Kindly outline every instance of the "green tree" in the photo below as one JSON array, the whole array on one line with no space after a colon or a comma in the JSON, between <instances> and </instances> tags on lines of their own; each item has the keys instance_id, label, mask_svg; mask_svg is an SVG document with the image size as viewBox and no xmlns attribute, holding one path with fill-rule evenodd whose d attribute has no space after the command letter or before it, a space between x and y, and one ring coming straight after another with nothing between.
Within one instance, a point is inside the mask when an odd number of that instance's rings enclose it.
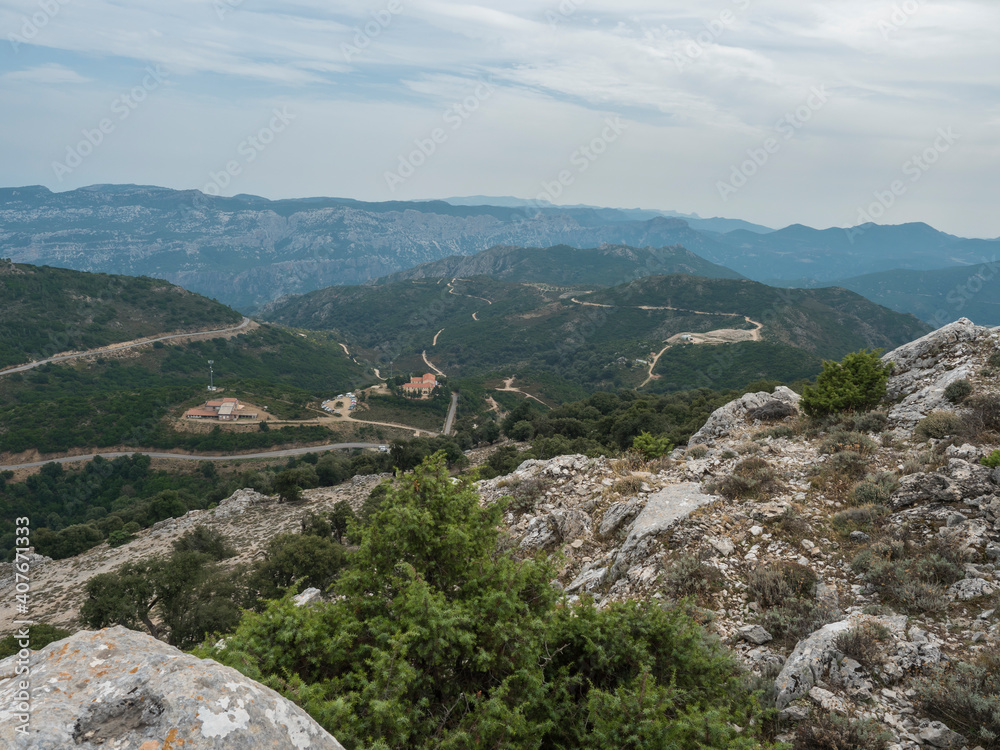
<instances>
[{"instance_id":1,"label":"green tree","mask_svg":"<svg viewBox=\"0 0 1000 750\"><path fill-rule=\"evenodd\" d=\"M654 437L648 432L644 431L633 439L632 450L641 454L647 459L652 459L661 457L673 449L672 443L664 436Z\"/></svg>"},{"instance_id":2,"label":"green tree","mask_svg":"<svg viewBox=\"0 0 1000 750\"><path fill-rule=\"evenodd\" d=\"M840 363L824 360L823 371L817 378L815 386L806 386L803 392L801 403L803 410L808 416L816 418L846 411L865 411L876 407L885 395L887 382L892 368L892 363L883 364L880 359L881 350L872 351L862 350L846 355Z\"/></svg>"},{"instance_id":3,"label":"green tree","mask_svg":"<svg viewBox=\"0 0 1000 750\"><path fill-rule=\"evenodd\" d=\"M369 523L360 528L360 546L335 586L336 600L315 607L295 607L287 598L270 604L264 613L248 613L223 650L201 649L296 700L348 748L494 748L506 750L575 747L652 747L759 748L753 729L740 733L754 715L754 701L740 686L736 663L687 616L652 605L614 605L599 611L588 603L558 608L551 564L541 558L518 561L498 551L501 505L482 506L468 479L454 484L439 453L408 474L399 474Z\"/></svg>"}]
</instances>

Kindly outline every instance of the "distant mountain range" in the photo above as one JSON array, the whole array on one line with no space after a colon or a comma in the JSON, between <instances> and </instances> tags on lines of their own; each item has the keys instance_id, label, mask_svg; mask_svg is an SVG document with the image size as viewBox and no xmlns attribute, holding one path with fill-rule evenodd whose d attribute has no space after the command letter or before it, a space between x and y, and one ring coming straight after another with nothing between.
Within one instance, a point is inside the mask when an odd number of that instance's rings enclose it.
<instances>
[{"instance_id":1,"label":"distant mountain range","mask_svg":"<svg viewBox=\"0 0 1000 750\"><path fill-rule=\"evenodd\" d=\"M819 286L850 276L904 269L922 270L975 265L993 261L1000 250L1000 241L963 239L937 231L924 224L817 230L797 224L777 231L728 219L707 219L664 211L536 204L514 199L494 199L509 205L454 205L477 202L482 196L441 201L368 203L342 198L311 198L273 201L254 196L212 197L195 190L181 191L134 185L98 185L58 194L40 186L0 189L0 254L14 261L112 273L160 277L248 312L274 299L333 285L356 284L452 256L470 256L497 246L599 248L605 245L663 249L680 245L703 260L749 278L778 285Z\"/></svg>"}]
</instances>

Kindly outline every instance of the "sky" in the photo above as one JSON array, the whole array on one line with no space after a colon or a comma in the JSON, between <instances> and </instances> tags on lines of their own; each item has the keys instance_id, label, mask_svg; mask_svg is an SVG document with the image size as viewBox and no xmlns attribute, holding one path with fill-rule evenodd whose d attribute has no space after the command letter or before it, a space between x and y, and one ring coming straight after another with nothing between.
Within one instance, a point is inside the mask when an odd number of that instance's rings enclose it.
<instances>
[{"instance_id":1,"label":"sky","mask_svg":"<svg viewBox=\"0 0 1000 750\"><path fill-rule=\"evenodd\" d=\"M108 0L0 0L0 186L44 185L57 192L98 183L137 183L226 195L248 193L273 198L336 196L372 201L425 199L469 195L514 196L558 203L648 208L744 219L777 228L796 222L817 227L922 221L955 235L1000 237L1000 44L1000 4L994 0L712 0L696 3L671 0L371 0L172 0L155 4Z\"/></svg>"}]
</instances>

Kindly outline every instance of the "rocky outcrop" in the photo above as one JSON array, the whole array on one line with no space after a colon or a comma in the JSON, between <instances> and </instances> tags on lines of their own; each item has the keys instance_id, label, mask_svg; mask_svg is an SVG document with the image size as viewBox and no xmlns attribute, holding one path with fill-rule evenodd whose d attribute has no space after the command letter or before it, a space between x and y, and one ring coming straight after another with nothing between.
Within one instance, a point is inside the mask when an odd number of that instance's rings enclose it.
<instances>
[{"instance_id":1,"label":"rocky outcrop","mask_svg":"<svg viewBox=\"0 0 1000 750\"><path fill-rule=\"evenodd\" d=\"M343 750L342 746L300 708L271 690L218 663L193 657L150 637L124 628L117 627L96 632L83 631L32 654L30 676L16 675L17 655L0 662L0 747L46 750L129 748L136 750L174 750L181 747L196 750L255 750L266 747L294 750ZM25 703L29 719L22 716Z\"/></svg>"},{"instance_id":2,"label":"rocky outcrop","mask_svg":"<svg viewBox=\"0 0 1000 750\"><path fill-rule=\"evenodd\" d=\"M775 419L779 413L793 414L797 413L800 396L786 386L778 386L773 393L759 392L745 395L715 410L701 429L690 438L689 445L701 444L712 445L719 439L728 435L737 427L745 424L748 419Z\"/></svg>"},{"instance_id":3,"label":"rocky outcrop","mask_svg":"<svg viewBox=\"0 0 1000 750\"><path fill-rule=\"evenodd\" d=\"M969 319L963 318L883 355L882 362L893 364L893 371L887 386L887 399L894 404L889 411L891 423L909 429L933 411L954 408L945 398L944 391L951 383L971 377L983 366L986 352L997 347L1000 342L1000 330L974 325Z\"/></svg>"}]
</instances>

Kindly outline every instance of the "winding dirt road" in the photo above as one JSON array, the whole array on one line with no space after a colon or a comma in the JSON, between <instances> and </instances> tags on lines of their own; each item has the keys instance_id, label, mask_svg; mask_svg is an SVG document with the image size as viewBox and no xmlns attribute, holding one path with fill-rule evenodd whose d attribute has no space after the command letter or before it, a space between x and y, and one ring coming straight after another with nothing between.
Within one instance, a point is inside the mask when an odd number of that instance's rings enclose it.
<instances>
[{"instance_id":1,"label":"winding dirt road","mask_svg":"<svg viewBox=\"0 0 1000 750\"><path fill-rule=\"evenodd\" d=\"M425 349L422 353L423 360L427 366L437 374L443 377L447 377L445 373L434 365L428 358Z\"/></svg>"}]
</instances>

